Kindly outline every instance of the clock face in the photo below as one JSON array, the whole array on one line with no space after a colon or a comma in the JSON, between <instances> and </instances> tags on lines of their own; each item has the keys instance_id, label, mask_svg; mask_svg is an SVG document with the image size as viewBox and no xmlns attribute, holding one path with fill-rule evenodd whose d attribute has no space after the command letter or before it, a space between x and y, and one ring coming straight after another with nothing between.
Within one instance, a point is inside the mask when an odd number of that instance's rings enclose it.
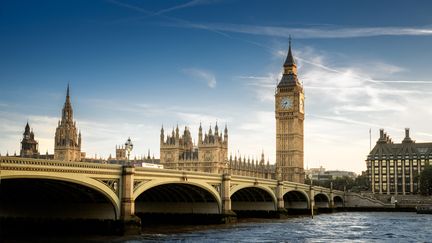
<instances>
[{"instance_id":1,"label":"clock face","mask_svg":"<svg viewBox=\"0 0 432 243\"><path fill-rule=\"evenodd\" d=\"M282 109L290 109L292 106L292 100L286 97L282 99L280 104L281 104Z\"/></svg>"}]
</instances>

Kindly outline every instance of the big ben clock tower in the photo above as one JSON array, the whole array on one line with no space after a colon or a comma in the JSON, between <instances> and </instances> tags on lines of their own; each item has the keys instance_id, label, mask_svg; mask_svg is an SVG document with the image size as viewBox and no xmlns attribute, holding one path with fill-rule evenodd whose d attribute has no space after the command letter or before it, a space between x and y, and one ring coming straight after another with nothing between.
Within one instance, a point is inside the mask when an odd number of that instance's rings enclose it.
<instances>
[{"instance_id":1,"label":"big ben clock tower","mask_svg":"<svg viewBox=\"0 0 432 243\"><path fill-rule=\"evenodd\" d=\"M280 173L282 180L295 182L304 183L304 115L304 93L303 88L297 77L297 67L292 54L291 47L291 41L290 39L288 54L283 66L284 70L281 80L277 86L275 97L276 136L276 166Z\"/></svg>"}]
</instances>

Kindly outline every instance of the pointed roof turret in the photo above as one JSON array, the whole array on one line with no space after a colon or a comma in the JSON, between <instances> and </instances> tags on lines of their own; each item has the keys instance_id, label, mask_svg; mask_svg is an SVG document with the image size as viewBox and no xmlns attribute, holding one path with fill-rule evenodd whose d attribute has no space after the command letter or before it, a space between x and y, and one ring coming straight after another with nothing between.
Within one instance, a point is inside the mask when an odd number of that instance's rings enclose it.
<instances>
[{"instance_id":1,"label":"pointed roof turret","mask_svg":"<svg viewBox=\"0 0 432 243\"><path fill-rule=\"evenodd\" d=\"M30 127L28 121L27 122L27 123L25 127L25 131L24 134L29 134L30 132Z\"/></svg>"},{"instance_id":2,"label":"pointed roof turret","mask_svg":"<svg viewBox=\"0 0 432 243\"><path fill-rule=\"evenodd\" d=\"M278 85L278 88L287 87L297 86L301 86L300 82L298 81L297 74L297 67L292 53L291 46L291 38L290 36L289 43L289 47L287 56L284 64L283 67L284 70L282 78Z\"/></svg>"},{"instance_id":3,"label":"pointed roof turret","mask_svg":"<svg viewBox=\"0 0 432 243\"><path fill-rule=\"evenodd\" d=\"M72 106L70 100L70 89L69 84L68 82L67 88L65 104L64 105L62 115L62 122L72 122L73 120L73 113Z\"/></svg>"},{"instance_id":4,"label":"pointed roof turret","mask_svg":"<svg viewBox=\"0 0 432 243\"><path fill-rule=\"evenodd\" d=\"M291 47L291 35L289 38L289 48L287 56L285 61L284 66L291 66L296 65L295 61L292 54Z\"/></svg>"}]
</instances>

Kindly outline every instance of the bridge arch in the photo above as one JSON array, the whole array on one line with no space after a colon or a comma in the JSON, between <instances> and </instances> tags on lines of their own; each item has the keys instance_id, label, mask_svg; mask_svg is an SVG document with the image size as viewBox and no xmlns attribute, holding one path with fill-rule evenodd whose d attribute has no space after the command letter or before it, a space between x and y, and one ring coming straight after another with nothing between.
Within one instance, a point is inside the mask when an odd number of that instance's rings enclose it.
<instances>
[{"instance_id":1,"label":"bridge arch","mask_svg":"<svg viewBox=\"0 0 432 243\"><path fill-rule=\"evenodd\" d=\"M208 184L190 181L150 181L136 188L134 192L135 208L135 213L165 213L210 214L219 214L221 211L221 198L215 188Z\"/></svg>"},{"instance_id":2,"label":"bridge arch","mask_svg":"<svg viewBox=\"0 0 432 243\"><path fill-rule=\"evenodd\" d=\"M67 191L72 190L76 193L83 193L99 204L92 205L84 205L78 202L81 198L76 197L75 204L67 205L71 207L78 206L81 214L76 214L76 212L68 213L65 209L68 202L65 201L66 204L61 204L62 208L50 208L48 209L54 213L46 217L86 218L109 219L120 219L120 200L116 193L109 187L103 183L95 179L77 174L61 174L61 176L41 173L37 174L22 174L16 173L13 175L6 175L2 176L2 187L9 186L21 181L26 183L20 183L20 188L26 190L25 184L28 183L32 186L33 190L39 186L52 187L56 187L58 194L54 195L56 197L63 200L70 199L74 195L66 195L69 194L65 191L63 196L61 193L62 187L68 187ZM26 192L20 192L16 193L14 189L14 194L16 198L24 198ZM53 215L59 212L63 212L63 215ZM50 201L45 200L48 208ZM51 195L44 194L45 198L46 197ZM43 198L39 198L38 200L43 200ZM39 195L35 195L37 198ZM70 210L74 210L72 207Z\"/></svg>"},{"instance_id":3,"label":"bridge arch","mask_svg":"<svg viewBox=\"0 0 432 243\"><path fill-rule=\"evenodd\" d=\"M334 207L344 207L344 201L342 197L341 196L337 196L337 195L333 197Z\"/></svg>"},{"instance_id":4,"label":"bridge arch","mask_svg":"<svg viewBox=\"0 0 432 243\"><path fill-rule=\"evenodd\" d=\"M314 200L316 208L329 208L330 206L330 200L328 195L320 192L321 193L316 193L314 197Z\"/></svg>"},{"instance_id":5,"label":"bridge arch","mask_svg":"<svg viewBox=\"0 0 432 243\"><path fill-rule=\"evenodd\" d=\"M307 209L309 208L310 200L308 195L305 191L301 190L295 189L294 190L290 190L286 192L283 196L284 202L284 207L288 209Z\"/></svg>"},{"instance_id":6,"label":"bridge arch","mask_svg":"<svg viewBox=\"0 0 432 243\"><path fill-rule=\"evenodd\" d=\"M277 206L277 200L276 196L273 191L269 188L264 186L258 185L237 185L231 189L230 196L232 208L233 211L245 210L250 211L272 211L276 210Z\"/></svg>"}]
</instances>

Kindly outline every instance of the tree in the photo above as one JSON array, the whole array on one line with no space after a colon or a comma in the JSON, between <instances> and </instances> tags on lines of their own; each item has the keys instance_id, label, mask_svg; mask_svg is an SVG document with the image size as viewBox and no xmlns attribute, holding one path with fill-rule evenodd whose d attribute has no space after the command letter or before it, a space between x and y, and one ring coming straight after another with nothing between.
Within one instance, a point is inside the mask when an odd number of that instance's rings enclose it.
<instances>
[{"instance_id":1,"label":"tree","mask_svg":"<svg viewBox=\"0 0 432 243\"><path fill-rule=\"evenodd\" d=\"M369 179L366 173L362 173L362 174L356 177L354 183L353 187L352 187L351 191L356 192L366 191L370 189L369 184Z\"/></svg>"},{"instance_id":2,"label":"tree","mask_svg":"<svg viewBox=\"0 0 432 243\"><path fill-rule=\"evenodd\" d=\"M353 179L347 176L333 178L329 180L324 180L318 181L314 180L313 183L314 186L319 186L329 188L331 187L331 182L333 185L333 189L342 191L345 189L349 191L355 192L359 192L369 190L369 181L368 177L365 173L361 173L363 174L358 176L354 179ZM311 183L309 178L305 178L305 184L311 185L309 184Z\"/></svg>"},{"instance_id":3,"label":"tree","mask_svg":"<svg viewBox=\"0 0 432 243\"><path fill-rule=\"evenodd\" d=\"M432 165L426 165L424 169L420 174L420 193L423 195L432 195Z\"/></svg>"}]
</instances>

